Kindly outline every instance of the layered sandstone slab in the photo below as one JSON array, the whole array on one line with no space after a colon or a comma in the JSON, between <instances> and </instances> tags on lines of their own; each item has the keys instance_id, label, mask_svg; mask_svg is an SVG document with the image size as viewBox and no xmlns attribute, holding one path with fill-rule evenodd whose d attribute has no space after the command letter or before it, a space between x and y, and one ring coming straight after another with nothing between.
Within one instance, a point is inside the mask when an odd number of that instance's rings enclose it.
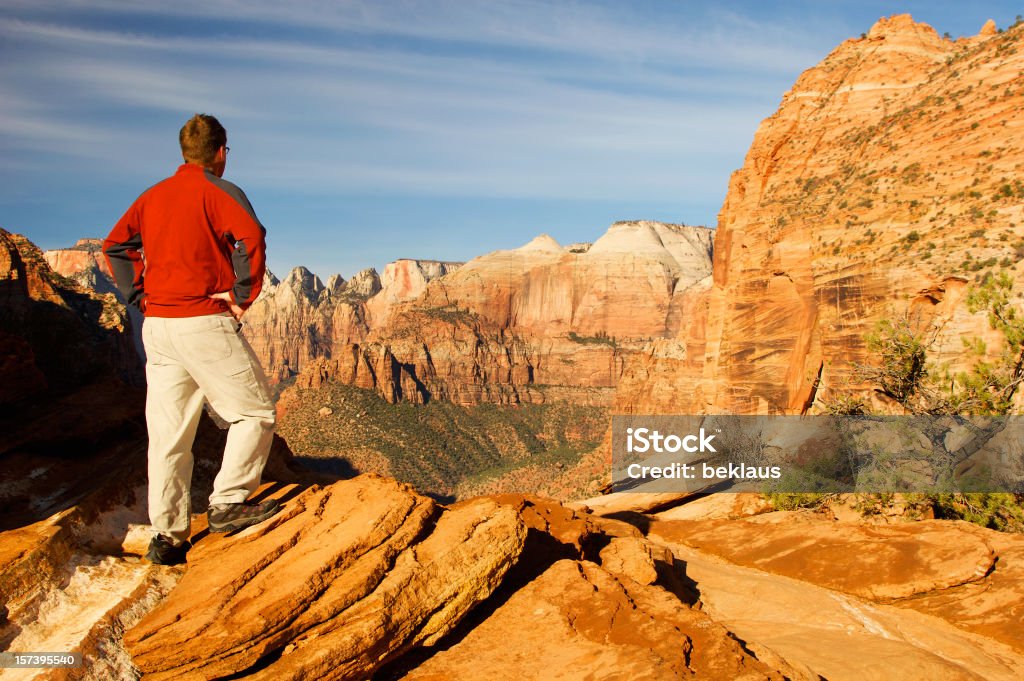
<instances>
[{"instance_id":1,"label":"layered sandstone slab","mask_svg":"<svg viewBox=\"0 0 1024 681\"><path fill-rule=\"evenodd\" d=\"M444 635L475 604L489 595L522 550L526 529L513 509L480 499L449 512L440 512L434 503L408 487L383 478L365 476L322 488L312 487L290 501L278 516L235 537L208 536L189 553L190 568L169 598L126 635L126 646L147 678L207 678L249 671L252 678L361 678L411 646L431 642Z\"/></svg>"},{"instance_id":2,"label":"layered sandstone slab","mask_svg":"<svg viewBox=\"0 0 1024 681\"><path fill-rule=\"evenodd\" d=\"M1024 655L1024 631L1019 624L1024 618L1024 545L1019 535L999 534L972 526L961 526L961 530L979 537L989 546L998 558L990 572L982 579L970 579L955 587L901 603L920 612L941 617L968 631L992 638L1005 644Z\"/></svg>"},{"instance_id":3,"label":"layered sandstone slab","mask_svg":"<svg viewBox=\"0 0 1024 681\"><path fill-rule=\"evenodd\" d=\"M741 520L662 521L668 524L655 523L650 532L657 537L670 537L704 553L721 557L732 563L808 581L835 590L878 601L892 601L984 579L995 566L996 554L985 540L971 532L968 524L933 520L887 526L872 526L861 523L828 523L799 512L779 512Z\"/></svg>"},{"instance_id":4,"label":"layered sandstone slab","mask_svg":"<svg viewBox=\"0 0 1024 681\"><path fill-rule=\"evenodd\" d=\"M783 675L752 658L726 631L701 612L683 607L668 591L652 587L588 561L559 560L515 594L463 639L401 678L413 681L440 681L477 678L511 678L528 680L625 679L782 679Z\"/></svg>"},{"instance_id":5,"label":"layered sandstone slab","mask_svg":"<svg viewBox=\"0 0 1024 681\"><path fill-rule=\"evenodd\" d=\"M959 522L925 521L889 525L863 522L839 522L804 513L782 512L742 519L654 521L649 528L648 541L670 548L687 566L687 575L696 582L706 612L740 636L754 650L764 649L797 666L830 679L938 678L1013 679L1024 661L1024 647L1017 624L1022 600L1021 573L1016 558L1024 546L1024 539Z\"/></svg>"}]
</instances>

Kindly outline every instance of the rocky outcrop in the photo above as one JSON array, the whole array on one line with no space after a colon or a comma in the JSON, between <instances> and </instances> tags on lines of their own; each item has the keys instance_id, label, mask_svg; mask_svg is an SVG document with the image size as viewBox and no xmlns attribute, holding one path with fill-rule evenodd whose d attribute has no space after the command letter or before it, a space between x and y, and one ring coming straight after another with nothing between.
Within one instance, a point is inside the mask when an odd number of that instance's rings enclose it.
<instances>
[{"instance_id":1,"label":"rocky outcrop","mask_svg":"<svg viewBox=\"0 0 1024 681\"><path fill-rule=\"evenodd\" d=\"M244 316L243 332L271 380L277 381L297 373L311 358L330 353L333 330L333 315L336 297L346 287L340 278L330 280L330 287L325 287L318 277L302 266L293 269L282 282L268 270L264 278L261 294Z\"/></svg>"},{"instance_id":2,"label":"rocky outcrop","mask_svg":"<svg viewBox=\"0 0 1024 681\"><path fill-rule=\"evenodd\" d=\"M1004 271L1017 278L1024 234L1017 168L1024 160L1021 115L1024 92L1017 84L1024 57L1024 25L952 42L905 15L881 20L862 38L845 41L817 66L805 72L783 98L779 110L760 125L743 167L733 174L719 220L706 326L700 343L682 342L654 347L617 402L627 411L799 413L839 390L867 389L856 381L851 367L868 359L864 338L880 319L898 319L912 311L926 325L932 321L941 327L932 356L956 367L968 360L960 338L973 336L999 347L983 313L971 314L957 291L986 274ZM690 366L679 374L680 389L647 391L644 376L672 376L680 365L683 347L696 349L705 344L703 371L695 377Z\"/></svg>"},{"instance_id":3,"label":"rocky outcrop","mask_svg":"<svg viewBox=\"0 0 1024 681\"><path fill-rule=\"evenodd\" d=\"M346 285L346 290L353 296L363 298L368 298L373 296L380 292L382 287L379 275L374 268L367 268L357 273Z\"/></svg>"},{"instance_id":4,"label":"rocky outcrop","mask_svg":"<svg viewBox=\"0 0 1024 681\"><path fill-rule=\"evenodd\" d=\"M310 488L288 503L286 510L273 519L232 539L212 538L201 543L189 557L195 562L166 600L126 635L125 643L136 665L150 678L200 679L246 672L250 678L360 679L416 644L430 644L444 635L475 605L491 593L522 550L526 530L514 510L483 499L442 513L430 500L390 480L366 477L322 489Z\"/></svg>"},{"instance_id":5,"label":"rocky outcrop","mask_svg":"<svg viewBox=\"0 0 1024 681\"><path fill-rule=\"evenodd\" d=\"M701 612L680 606L679 599L661 588L648 586L625 572L608 570L592 561L559 560L514 595L456 645L440 653L401 678L422 681L478 677L530 679L686 679L780 679L784 676L750 657L726 631Z\"/></svg>"},{"instance_id":6,"label":"rocky outcrop","mask_svg":"<svg viewBox=\"0 0 1024 681\"><path fill-rule=\"evenodd\" d=\"M518 249L497 252L474 259L449 276L430 287L420 302L422 306L458 305L504 328L513 329L522 336L557 337L573 333L579 336L624 339L674 336L682 320L674 306L678 295L711 273L712 231L705 228L643 221L616 223L586 251L563 249L550 236L542 235Z\"/></svg>"},{"instance_id":7,"label":"rocky outcrop","mask_svg":"<svg viewBox=\"0 0 1024 681\"><path fill-rule=\"evenodd\" d=\"M102 252L102 240L93 238L81 238L70 248L45 251L43 255L53 271L76 281L86 287L101 293L113 292L116 290L111 273Z\"/></svg>"},{"instance_id":8,"label":"rocky outcrop","mask_svg":"<svg viewBox=\"0 0 1024 681\"><path fill-rule=\"evenodd\" d=\"M920 678L1013 679L1024 660L1024 645L1015 622L1020 615L1021 570L1012 560L1023 547L1021 536L1008 536L964 523L925 521L889 526L839 522L801 513L781 512L744 519L720 520L668 520L652 522L647 539L670 548L676 557L686 562L688 574L700 591L705 613L734 631L761 660L780 659L805 672L805 678L853 679Z\"/></svg>"},{"instance_id":9,"label":"rocky outcrop","mask_svg":"<svg viewBox=\"0 0 1024 681\"><path fill-rule=\"evenodd\" d=\"M142 383L142 368L138 357L131 347L131 324L125 309L112 294L98 294L54 272L39 249L23 236L0 230L0 331L3 348L0 363L0 403L10 403L48 390L55 396L68 393L98 379L114 377L135 385Z\"/></svg>"},{"instance_id":10,"label":"rocky outcrop","mask_svg":"<svg viewBox=\"0 0 1024 681\"><path fill-rule=\"evenodd\" d=\"M406 401L423 404L432 399L447 399L458 404L543 402L543 393L533 388L531 377L533 368L527 344L510 334L505 334L465 310L420 310L412 308L394 312L385 330L371 334L364 344L352 344L329 359L316 360L297 378L296 387L316 388L331 380L374 390L390 402Z\"/></svg>"},{"instance_id":11,"label":"rocky outcrop","mask_svg":"<svg viewBox=\"0 0 1024 681\"><path fill-rule=\"evenodd\" d=\"M424 260L402 259L386 264L381 281L380 296L374 296L374 303L390 305L395 303L414 299L423 293L429 281L442 277L459 268L464 263Z\"/></svg>"},{"instance_id":12,"label":"rocky outcrop","mask_svg":"<svg viewBox=\"0 0 1024 681\"><path fill-rule=\"evenodd\" d=\"M130 320L133 344L140 357L144 359L145 355L141 334L141 330L144 317L136 307L127 305L116 285L102 252L102 240L94 238L81 238L71 248L48 250L43 253L46 261L54 272L76 282L86 290L90 290L100 294L111 294L123 305Z\"/></svg>"}]
</instances>

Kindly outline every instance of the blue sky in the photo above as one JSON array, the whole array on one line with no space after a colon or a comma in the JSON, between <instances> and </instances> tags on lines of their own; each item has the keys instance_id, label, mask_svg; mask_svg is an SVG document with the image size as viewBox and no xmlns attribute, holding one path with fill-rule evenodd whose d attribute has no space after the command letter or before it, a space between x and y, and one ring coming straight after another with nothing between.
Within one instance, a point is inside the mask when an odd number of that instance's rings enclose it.
<instances>
[{"instance_id":1,"label":"blue sky","mask_svg":"<svg viewBox=\"0 0 1024 681\"><path fill-rule=\"evenodd\" d=\"M867 31L880 16L906 12L953 36L975 34L989 17L1005 28L1022 9L1007 2L618 2L436 0L432 2L293 2L258 0L184 0L165 2L0 0L0 227L25 234L43 248L66 247L82 236L103 236L142 190L172 173L180 161L176 131L194 111L216 114L228 129L231 152L225 177L243 187L269 232L269 266L280 276L302 263L324 278L405 257L463 260L492 250L518 246L544 231L565 243L595 240L614 220L642 218L713 226L732 171L741 166L754 133L802 71L813 66L841 41Z\"/></svg>"}]
</instances>

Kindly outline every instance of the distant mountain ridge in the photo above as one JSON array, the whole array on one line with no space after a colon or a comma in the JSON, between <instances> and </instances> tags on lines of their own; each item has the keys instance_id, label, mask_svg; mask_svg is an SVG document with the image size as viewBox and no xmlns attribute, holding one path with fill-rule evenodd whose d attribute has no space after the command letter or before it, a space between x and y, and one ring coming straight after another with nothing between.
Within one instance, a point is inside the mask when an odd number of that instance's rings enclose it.
<instances>
[{"instance_id":1,"label":"distant mountain ridge","mask_svg":"<svg viewBox=\"0 0 1024 681\"><path fill-rule=\"evenodd\" d=\"M395 302L379 313L380 295L367 303L369 333L352 340L346 349L319 360L297 378L297 385L310 388L332 380L375 390L388 400L422 402L442 398L459 404L541 402L551 399L574 399L586 404L609 404L627 358L637 353L652 339L673 337L683 325L689 297L710 282L713 231L706 228L645 221L616 223L589 248L564 248L548 235L540 235L521 247L482 255L453 271L427 282L419 295Z\"/></svg>"}]
</instances>

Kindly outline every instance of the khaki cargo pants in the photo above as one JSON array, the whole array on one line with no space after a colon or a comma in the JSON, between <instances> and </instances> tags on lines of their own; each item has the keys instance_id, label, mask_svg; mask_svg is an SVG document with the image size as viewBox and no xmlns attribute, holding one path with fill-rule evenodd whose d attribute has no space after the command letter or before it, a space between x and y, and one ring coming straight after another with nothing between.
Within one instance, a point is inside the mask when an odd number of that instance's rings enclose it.
<instances>
[{"instance_id":1,"label":"khaki cargo pants","mask_svg":"<svg viewBox=\"0 0 1024 681\"><path fill-rule=\"evenodd\" d=\"M147 358L146 368L147 384L146 418L149 437L148 460L149 491L148 498L150 518L154 531L179 542L188 538L190 529L190 492L193 463L192 447L205 399L222 418L230 423L222 464L214 482L210 504L241 503L258 487L272 441L275 424L275 410L267 379L249 344L241 334L241 324L228 312L218 314L181 318L146 317L143 324L142 335Z\"/></svg>"}]
</instances>

